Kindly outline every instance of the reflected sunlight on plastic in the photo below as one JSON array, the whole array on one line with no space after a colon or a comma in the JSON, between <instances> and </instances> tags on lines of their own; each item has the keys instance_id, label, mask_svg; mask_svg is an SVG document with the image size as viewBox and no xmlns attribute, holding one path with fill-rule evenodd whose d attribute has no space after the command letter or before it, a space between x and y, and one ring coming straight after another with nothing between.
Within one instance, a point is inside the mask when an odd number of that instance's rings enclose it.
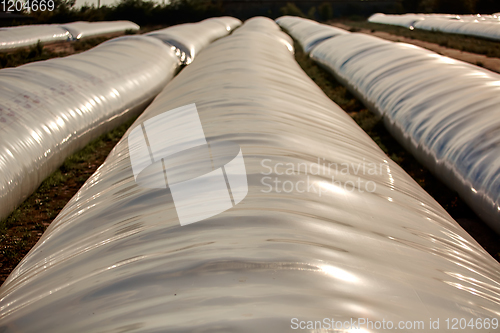
<instances>
[{"instance_id":1,"label":"reflected sunlight on plastic","mask_svg":"<svg viewBox=\"0 0 500 333\"><path fill-rule=\"evenodd\" d=\"M373 321L429 320L429 316L443 318L493 318L500 312L500 265L479 246L418 184L384 153L344 111L332 102L302 70L284 43L280 31L266 19L256 18L230 35L211 44L172 80L139 118L97 171L66 206L0 289L0 327L5 332L226 332L290 332L290 318L299 317L314 321L326 318L366 318ZM166 112L195 102L205 137L211 148L229 141L242 148L249 192L239 204L200 223L180 226L172 194L165 190L137 186L130 160L128 136L138 126ZM377 183L375 192L353 192L345 195L335 190L321 192L321 196L311 191L262 192L263 159L282 164L316 166L319 157L322 161L321 168L332 175L273 172L269 175L296 182L310 180L311 186L331 182L331 175L343 186L353 175L338 173L329 163L373 163L384 166L374 175L358 175L362 180ZM181 165L179 176L201 173L212 165L192 160L199 155L180 152L173 161L172 170ZM230 155L222 151L221 164ZM381 330L365 329L371 333Z\"/></svg>"},{"instance_id":2,"label":"reflected sunlight on plastic","mask_svg":"<svg viewBox=\"0 0 500 333\"><path fill-rule=\"evenodd\" d=\"M356 275L352 274L345 270L340 268L328 265L323 265L325 266L321 266L322 271L323 271L327 274L328 274L337 279L352 283L355 283L359 281L358 277Z\"/></svg>"},{"instance_id":3,"label":"reflected sunlight on plastic","mask_svg":"<svg viewBox=\"0 0 500 333\"><path fill-rule=\"evenodd\" d=\"M497 134L500 127L500 92L499 87L500 75L476 66L442 56L418 47L410 47L402 43L394 43L364 34L353 33L336 37L319 44L311 53L311 57L328 70L357 96L374 112L384 117L385 125L398 141L452 189L456 190L477 214L496 231L500 233L500 139Z\"/></svg>"},{"instance_id":4,"label":"reflected sunlight on plastic","mask_svg":"<svg viewBox=\"0 0 500 333\"><path fill-rule=\"evenodd\" d=\"M340 186L333 184L329 182L318 182L318 185L322 188L328 191L330 191L337 194L344 195L351 193Z\"/></svg>"},{"instance_id":5,"label":"reflected sunlight on plastic","mask_svg":"<svg viewBox=\"0 0 500 333\"><path fill-rule=\"evenodd\" d=\"M479 14L475 15L467 15L439 14L417 14L389 15L378 13L369 17L368 21L374 23L403 26L412 30L417 29L474 36L500 41L500 21L496 15L483 15Z\"/></svg>"},{"instance_id":6,"label":"reflected sunlight on plastic","mask_svg":"<svg viewBox=\"0 0 500 333\"><path fill-rule=\"evenodd\" d=\"M115 39L104 43L90 50L77 55L29 64L15 68L4 69L0 71L0 97L2 101L0 108L0 118L5 121L0 123L0 218L4 218L39 186L41 182L57 168L69 154L84 147L90 140L106 132L142 111L173 76L180 64L173 51L154 38L142 36L130 36ZM107 100L103 95L115 96Z\"/></svg>"},{"instance_id":7,"label":"reflected sunlight on plastic","mask_svg":"<svg viewBox=\"0 0 500 333\"><path fill-rule=\"evenodd\" d=\"M10 51L18 48L36 45L40 41L41 43L63 41L67 41L71 39L71 34L66 30L58 25L30 25L28 26L10 27L0 28L0 51Z\"/></svg>"},{"instance_id":8,"label":"reflected sunlight on plastic","mask_svg":"<svg viewBox=\"0 0 500 333\"><path fill-rule=\"evenodd\" d=\"M297 17L287 16L282 16L275 21L299 42L305 52L308 53L319 43L325 40L339 35L348 34L348 31L328 25L320 24L315 21L307 19L297 19Z\"/></svg>"},{"instance_id":9,"label":"reflected sunlight on plastic","mask_svg":"<svg viewBox=\"0 0 500 333\"><path fill-rule=\"evenodd\" d=\"M236 28L241 25L241 21L232 17L225 16L223 17L214 17L195 23L189 23L177 25L162 29L149 32L147 35L158 39L174 47L182 63L186 64L190 64L198 53L205 47L213 41L226 35Z\"/></svg>"},{"instance_id":10,"label":"reflected sunlight on plastic","mask_svg":"<svg viewBox=\"0 0 500 333\"><path fill-rule=\"evenodd\" d=\"M19 48L36 45L39 41L42 43L48 43L62 41L66 41L111 33L123 32L127 30L137 31L140 27L135 23L127 21L91 22L81 22L66 23L62 25L58 24L32 25L0 28L0 51L10 51Z\"/></svg>"},{"instance_id":11,"label":"reflected sunlight on plastic","mask_svg":"<svg viewBox=\"0 0 500 333\"><path fill-rule=\"evenodd\" d=\"M78 39L95 36L112 33L124 32L128 30L137 31L141 28L136 23L129 21L123 21L115 21L93 22L87 22L81 21L63 24L61 26L62 28L67 30L73 37L73 39Z\"/></svg>"},{"instance_id":12,"label":"reflected sunlight on plastic","mask_svg":"<svg viewBox=\"0 0 500 333\"><path fill-rule=\"evenodd\" d=\"M198 222L221 213L240 203L248 193L248 187L243 157L240 147L229 142L225 142L221 145L207 143L195 103L167 111L148 120L132 129L128 137L130 159L136 183L147 188L160 188L170 190L176 209L180 224L185 225Z\"/></svg>"}]
</instances>

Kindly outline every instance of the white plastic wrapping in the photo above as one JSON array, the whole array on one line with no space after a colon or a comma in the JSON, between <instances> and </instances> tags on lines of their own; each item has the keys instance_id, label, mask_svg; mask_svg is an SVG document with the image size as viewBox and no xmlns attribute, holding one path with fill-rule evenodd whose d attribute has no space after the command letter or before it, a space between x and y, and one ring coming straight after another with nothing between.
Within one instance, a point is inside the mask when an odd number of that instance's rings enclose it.
<instances>
[{"instance_id":1,"label":"white plastic wrapping","mask_svg":"<svg viewBox=\"0 0 500 333\"><path fill-rule=\"evenodd\" d=\"M78 21L61 25L61 27L67 30L71 34L73 39L78 39L100 35L112 33L124 32L127 30L137 31L141 28L138 25L132 22L128 21L117 21L95 22L90 22Z\"/></svg>"},{"instance_id":2,"label":"white plastic wrapping","mask_svg":"<svg viewBox=\"0 0 500 333\"><path fill-rule=\"evenodd\" d=\"M500 20L471 20L463 19L457 20L441 18L428 18L426 19L415 23L415 28L425 30L438 31L448 33L469 35L500 41Z\"/></svg>"},{"instance_id":3,"label":"white plastic wrapping","mask_svg":"<svg viewBox=\"0 0 500 333\"><path fill-rule=\"evenodd\" d=\"M302 19L298 17L285 15L280 17L275 20L278 25L283 28L287 30L289 30L292 26L300 23Z\"/></svg>"},{"instance_id":4,"label":"white plastic wrapping","mask_svg":"<svg viewBox=\"0 0 500 333\"><path fill-rule=\"evenodd\" d=\"M314 21L297 17L291 17L285 16L277 19L276 22L285 29L286 29L289 34L299 42L305 52L308 53L319 43L329 38L344 34L348 34L349 32L345 30L333 27L328 25L320 24Z\"/></svg>"},{"instance_id":5,"label":"white plastic wrapping","mask_svg":"<svg viewBox=\"0 0 500 333\"><path fill-rule=\"evenodd\" d=\"M294 44L292 38L288 34L284 33L276 23L271 19L263 17L255 17L245 21L245 29L240 29L234 32L237 34L244 34L248 33L252 34L257 31L271 36L276 39L281 43L284 44L291 53L294 53Z\"/></svg>"},{"instance_id":6,"label":"white plastic wrapping","mask_svg":"<svg viewBox=\"0 0 500 333\"><path fill-rule=\"evenodd\" d=\"M391 25L402 26L408 28L412 28L416 22L420 21L425 19L424 15L415 14L395 15L387 15L380 13L376 13L369 17L368 21L372 23L386 24Z\"/></svg>"},{"instance_id":7,"label":"white plastic wrapping","mask_svg":"<svg viewBox=\"0 0 500 333\"><path fill-rule=\"evenodd\" d=\"M137 31L140 27L135 23L128 21L88 22L80 21L61 25L56 24L46 25L31 25L15 27L0 28L0 51L8 51L19 48L35 45L39 42L44 43L63 41L101 35L111 33L123 32L127 30Z\"/></svg>"},{"instance_id":8,"label":"white plastic wrapping","mask_svg":"<svg viewBox=\"0 0 500 333\"><path fill-rule=\"evenodd\" d=\"M412 45L391 42L363 34L349 34L320 43L310 54L313 59L328 69L369 107L375 112L383 116L388 129L416 158L463 198L479 216L500 234L500 75L470 64L455 60Z\"/></svg>"},{"instance_id":9,"label":"white plastic wrapping","mask_svg":"<svg viewBox=\"0 0 500 333\"><path fill-rule=\"evenodd\" d=\"M215 40L227 35L235 28L241 24L240 20L230 17L219 17L215 18L211 18L195 23L182 24L150 32L146 35L154 37L174 47L178 56L184 64L188 64L192 62L195 57L202 49Z\"/></svg>"},{"instance_id":10,"label":"white plastic wrapping","mask_svg":"<svg viewBox=\"0 0 500 333\"><path fill-rule=\"evenodd\" d=\"M500 18L496 15L495 14L491 15L485 15L478 14L474 15L456 15L455 17L451 17L457 20L460 20L470 22L488 23L489 22L499 22ZM447 16L442 16L445 17Z\"/></svg>"},{"instance_id":11,"label":"white plastic wrapping","mask_svg":"<svg viewBox=\"0 0 500 333\"><path fill-rule=\"evenodd\" d=\"M497 318L500 311L500 266L426 193L397 165L391 161L348 115L331 101L302 71L290 52L270 33L248 31L220 39L208 47L166 87L113 150L107 160L68 204L0 289L0 327L7 332L290 332L294 321L355 320L361 318L399 325L415 319L424 319L425 331L429 331L429 320L440 320L440 328L431 331L446 332L446 318L485 319ZM213 143L231 142L240 147L245 165L248 193L242 201L219 215L185 226L180 225L174 201L169 190L140 187L135 181L129 154L127 135L150 119L195 102L206 141ZM388 332L393 330L372 328L334 330L349 332ZM279 189L269 190L265 176L281 181ZM358 179L363 186L370 181L376 185L372 192L360 192ZM364 163L377 165L375 173L355 169ZM349 172L336 171L332 163L352 165ZM198 166L186 160L185 171L196 171ZM285 191L281 186L286 180L298 186ZM168 127L186 126L173 120ZM182 134L189 139L190 131Z\"/></svg>"},{"instance_id":12,"label":"white plastic wrapping","mask_svg":"<svg viewBox=\"0 0 500 333\"><path fill-rule=\"evenodd\" d=\"M1 69L0 77L0 218L4 218L18 205L37 188L42 181L60 165L68 155L84 146L92 139L139 113L148 104L173 76L180 63L171 49L156 39L144 36L115 38L81 54L28 64L15 68Z\"/></svg>"},{"instance_id":13,"label":"white plastic wrapping","mask_svg":"<svg viewBox=\"0 0 500 333\"><path fill-rule=\"evenodd\" d=\"M12 27L4 28L0 28L0 51L8 51L19 48L35 45L40 41L41 43L63 41L68 41L71 37L70 33L66 30L57 25L31 25L27 26Z\"/></svg>"},{"instance_id":14,"label":"white plastic wrapping","mask_svg":"<svg viewBox=\"0 0 500 333\"><path fill-rule=\"evenodd\" d=\"M207 21L214 21L223 24L226 28L227 31L230 32L240 26L242 23L239 19L232 17L226 16L222 16L224 17L213 17L206 20Z\"/></svg>"},{"instance_id":15,"label":"white plastic wrapping","mask_svg":"<svg viewBox=\"0 0 500 333\"><path fill-rule=\"evenodd\" d=\"M388 15L377 13L368 18L368 22L402 26L412 29L417 28L417 29L475 36L495 40L500 40L500 18L496 15L464 15L442 14L415 14L393 15Z\"/></svg>"}]
</instances>

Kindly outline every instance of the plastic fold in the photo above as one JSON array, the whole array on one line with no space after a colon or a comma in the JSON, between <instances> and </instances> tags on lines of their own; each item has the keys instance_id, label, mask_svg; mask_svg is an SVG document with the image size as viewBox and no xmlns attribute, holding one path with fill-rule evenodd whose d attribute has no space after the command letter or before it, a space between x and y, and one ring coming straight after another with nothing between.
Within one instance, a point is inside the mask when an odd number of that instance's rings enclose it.
<instances>
[{"instance_id":1,"label":"plastic fold","mask_svg":"<svg viewBox=\"0 0 500 333\"><path fill-rule=\"evenodd\" d=\"M86 22L81 21L77 22L74 22L61 25L61 27L67 30L72 36L72 38L77 40L83 38L90 37L107 34L114 33L124 32L128 30L131 31L137 31L140 29L139 25L129 21L120 21L98 22Z\"/></svg>"},{"instance_id":2,"label":"plastic fold","mask_svg":"<svg viewBox=\"0 0 500 333\"><path fill-rule=\"evenodd\" d=\"M189 23L177 25L151 32L146 35L159 39L175 48L176 53L181 60L183 64L190 64L196 56L202 49L215 40L227 35L233 30L241 24L241 21L232 17L214 17L195 23Z\"/></svg>"},{"instance_id":3,"label":"plastic fold","mask_svg":"<svg viewBox=\"0 0 500 333\"><path fill-rule=\"evenodd\" d=\"M330 100L301 69L286 46L273 36L273 31L254 30L245 24L236 33L212 43L162 91L113 150L105 162L66 206L0 289L0 326L4 332L199 332L290 332L294 320L322 321L327 318L348 322L351 318L392 321L424 320L427 329L430 318L441 318L441 333L446 318L493 318L500 313L500 266L448 215L446 211L381 150L347 114ZM218 215L184 226L180 224L174 200L169 189L143 187L136 183L130 159L128 135L138 126L144 125L146 133L160 133L160 127L150 132L148 120L153 119L152 125L161 126L158 116L195 103L203 132L208 143L232 142L241 148L249 193L238 204ZM189 172L196 172L198 165L185 154L181 158L165 158L165 163L178 162ZM205 208L223 197L214 195L197 204ZM170 129L188 125L179 118L171 116ZM362 327L364 332L385 332L389 330ZM190 131L179 131L189 143ZM210 187L201 186L198 190L206 194ZM348 34L330 40L348 39Z\"/></svg>"},{"instance_id":4,"label":"plastic fold","mask_svg":"<svg viewBox=\"0 0 500 333\"><path fill-rule=\"evenodd\" d=\"M319 43L327 39L337 36L350 33L348 31L327 25L321 24L311 20L296 17L284 16L276 19L276 22L283 28L295 39L299 42L305 52L308 53Z\"/></svg>"}]
</instances>

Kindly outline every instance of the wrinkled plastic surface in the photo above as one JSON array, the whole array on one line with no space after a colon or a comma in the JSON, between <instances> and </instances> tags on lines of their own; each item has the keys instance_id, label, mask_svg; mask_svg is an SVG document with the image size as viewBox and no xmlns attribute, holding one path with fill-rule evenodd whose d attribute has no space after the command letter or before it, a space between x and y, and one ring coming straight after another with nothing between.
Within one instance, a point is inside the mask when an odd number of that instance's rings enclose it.
<instances>
[{"instance_id":1,"label":"wrinkled plastic surface","mask_svg":"<svg viewBox=\"0 0 500 333\"><path fill-rule=\"evenodd\" d=\"M8 51L19 48L35 45L40 41L41 43L63 41L68 41L71 37L70 33L66 30L57 25L31 25L27 26L12 27L4 28L0 28L0 51Z\"/></svg>"},{"instance_id":2,"label":"wrinkled plastic surface","mask_svg":"<svg viewBox=\"0 0 500 333\"><path fill-rule=\"evenodd\" d=\"M285 45L288 50L292 53L294 53L294 44L292 38L288 34L284 33L276 23L271 19L263 17L255 17L245 21L245 29L240 29L233 32L236 34L244 34L248 33L253 34L257 31L271 36L276 39L281 43Z\"/></svg>"},{"instance_id":3,"label":"wrinkled plastic surface","mask_svg":"<svg viewBox=\"0 0 500 333\"><path fill-rule=\"evenodd\" d=\"M318 45L310 54L313 59L328 69L375 112L383 116L388 129L415 157L450 187L456 190L478 215L500 234L500 75L470 64L455 60L412 45L391 42L363 34L351 34L332 39Z\"/></svg>"},{"instance_id":4,"label":"wrinkled plastic surface","mask_svg":"<svg viewBox=\"0 0 500 333\"><path fill-rule=\"evenodd\" d=\"M438 31L448 33L468 35L491 39L493 40L500 41L500 20L497 19L493 20L477 20L477 18L473 20L462 18L458 20L438 18L428 18L426 19L415 23L415 28L423 30Z\"/></svg>"},{"instance_id":5,"label":"wrinkled plastic surface","mask_svg":"<svg viewBox=\"0 0 500 333\"><path fill-rule=\"evenodd\" d=\"M147 35L158 39L174 47L178 56L185 65L191 63L196 56L202 49L215 40L229 34L232 30L241 25L241 21L232 17L217 17L204 20L200 22L182 24L150 32Z\"/></svg>"},{"instance_id":6,"label":"wrinkled plastic surface","mask_svg":"<svg viewBox=\"0 0 500 333\"><path fill-rule=\"evenodd\" d=\"M376 23L403 26L411 29L415 28L425 30L467 35L476 36L496 40L500 40L500 18L497 14L489 15L463 15L441 14L415 14L393 15L388 15L377 13L368 18L368 22Z\"/></svg>"},{"instance_id":7,"label":"wrinkled plastic surface","mask_svg":"<svg viewBox=\"0 0 500 333\"><path fill-rule=\"evenodd\" d=\"M299 42L305 52L308 53L319 43L327 39L340 35L349 33L348 31L327 25L321 24L311 20L295 17L285 16L277 19L276 22L282 27L287 30L288 33Z\"/></svg>"},{"instance_id":8,"label":"wrinkled plastic surface","mask_svg":"<svg viewBox=\"0 0 500 333\"><path fill-rule=\"evenodd\" d=\"M136 31L140 29L139 25L129 21L117 21L95 22L88 22L81 21L77 22L74 22L61 25L61 27L67 30L71 34L73 39L78 39L105 34L123 32L129 30Z\"/></svg>"},{"instance_id":9,"label":"wrinkled plastic surface","mask_svg":"<svg viewBox=\"0 0 500 333\"><path fill-rule=\"evenodd\" d=\"M414 26L415 22L425 19L424 15L415 14L395 15L388 15L380 13L376 13L369 17L368 20L369 22L374 23L393 25L409 28Z\"/></svg>"},{"instance_id":10,"label":"wrinkled plastic surface","mask_svg":"<svg viewBox=\"0 0 500 333\"><path fill-rule=\"evenodd\" d=\"M69 154L81 148L92 139L116 126L120 123L139 113L161 90L173 76L179 64L174 52L168 47L156 39L143 36L115 38L81 54L28 64L15 68L1 69L0 74L0 176L0 218L4 218L37 188L42 181L60 165Z\"/></svg>"},{"instance_id":11,"label":"wrinkled plastic surface","mask_svg":"<svg viewBox=\"0 0 500 333\"><path fill-rule=\"evenodd\" d=\"M300 68L287 48L267 33L249 31L223 38L210 45L168 85L130 129L171 109L195 103L207 142L233 142L241 146L248 180L248 195L239 204L219 215L187 226L180 226L173 200L168 190L139 187L135 182L129 155L127 135L119 142L105 162L67 205L0 289L0 327L9 332L290 332L292 318L307 320L366 318L373 320L410 320L423 317L428 328L429 318L441 318L440 332L445 331L444 318L497 317L500 312L500 266L452 218L397 165L391 161L351 118L328 98ZM359 192L347 183L357 180L352 167L349 174L335 171L331 163L374 163L381 168L373 175L358 173L361 184L371 180L377 185L374 192ZM266 174L281 181L300 182L300 188L278 193L262 183ZM287 163L295 164L297 173L287 172ZM184 166L189 170L198 167L187 161ZM388 330L365 329L361 332L384 332ZM307 191L307 181L315 188Z\"/></svg>"}]
</instances>

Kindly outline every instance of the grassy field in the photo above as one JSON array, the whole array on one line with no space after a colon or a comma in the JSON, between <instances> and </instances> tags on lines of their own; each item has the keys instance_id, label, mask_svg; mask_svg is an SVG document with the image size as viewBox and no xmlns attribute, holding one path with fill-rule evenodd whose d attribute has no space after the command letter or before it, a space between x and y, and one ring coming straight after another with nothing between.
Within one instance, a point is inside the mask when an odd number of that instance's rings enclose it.
<instances>
[{"instance_id":1,"label":"grassy field","mask_svg":"<svg viewBox=\"0 0 500 333\"><path fill-rule=\"evenodd\" d=\"M418 30L419 29L412 30L403 27L388 25L366 22L368 21L342 21L340 22L352 27L351 32L360 31L356 29L367 29L373 32L378 31L386 32L391 34L424 41L437 44L441 46L468 52L484 55L490 57L500 58L500 43L476 37L432 31Z\"/></svg>"}]
</instances>

